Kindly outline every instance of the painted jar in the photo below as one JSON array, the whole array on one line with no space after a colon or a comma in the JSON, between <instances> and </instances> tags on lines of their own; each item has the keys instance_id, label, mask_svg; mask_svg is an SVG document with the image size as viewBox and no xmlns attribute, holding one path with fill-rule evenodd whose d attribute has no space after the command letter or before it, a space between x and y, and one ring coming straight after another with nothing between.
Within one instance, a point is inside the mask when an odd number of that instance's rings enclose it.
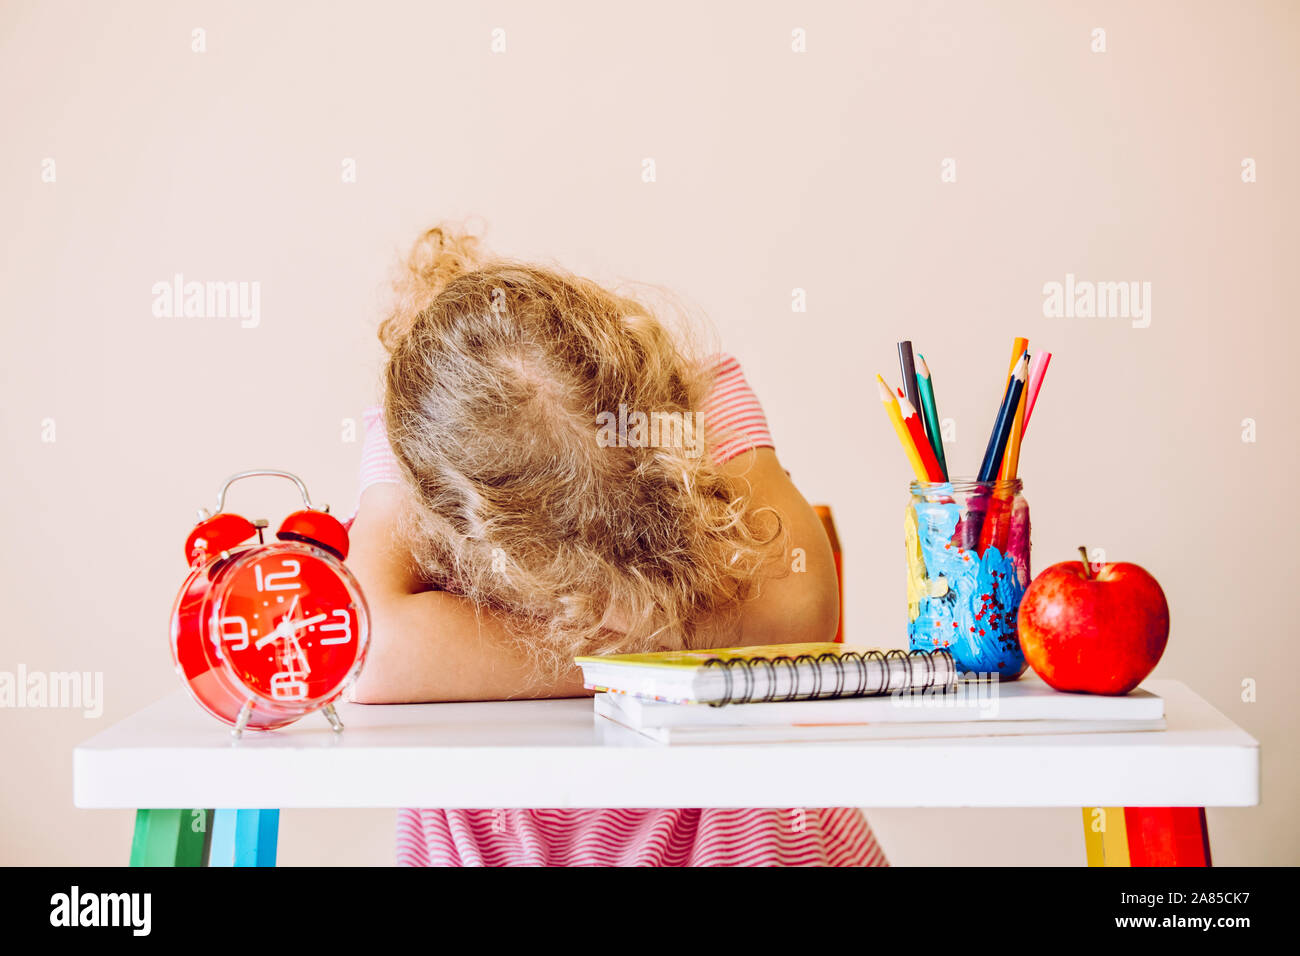
<instances>
[{"instance_id":1,"label":"painted jar","mask_svg":"<svg viewBox=\"0 0 1300 956\"><path fill-rule=\"evenodd\" d=\"M1017 618L1020 601L1030 580L1030 518L1020 479L984 482L968 478L939 483L913 482L905 519L908 578L909 643L912 650L948 649L962 673L998 674L1002 680L1015 680L1027 667L1018 641Z\"/></svg>"}]
</instances>

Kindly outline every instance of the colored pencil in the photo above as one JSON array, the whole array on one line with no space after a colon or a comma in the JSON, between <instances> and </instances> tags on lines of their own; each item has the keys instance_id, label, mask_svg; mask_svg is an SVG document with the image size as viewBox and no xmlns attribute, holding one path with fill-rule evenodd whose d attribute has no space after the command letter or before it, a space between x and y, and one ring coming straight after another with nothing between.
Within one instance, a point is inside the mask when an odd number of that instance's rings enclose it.
<instances>
[{"instance_id":1,"label":"colored pencil","mask_svg":"<svg viewBox=\"0 0 1300 956\"><path fill-rule=\"evenodd\" d=\"M882 403L918 481L925 482L929 480L926 470L909 432L903 421L898 403L882 376L877 376Z\"/></svg>"},{"instance_id":2,"label":"colored pencil","mask_svg":"<svg viewBox=\"0 0 1300 956\"><path fill-rule=\"evenodd\" d=\"M999 470L998 477L999 481L1015 479L1018 473L1018 466L1023 435L1023 428L1027 405L1027 398L1026 393L1028 381L1027 365L1026 368L1026 388L1023 388L1013 417L1011 428L1006 447Z\"/></svg>"},{"instance_id":3,"label":"colored pencil","mask_svg":"<svg viewBox=\"0 0 1300 956\"><path fill-rule=\"evenodd\" d=\"M1052 356L1051 352L1038 351L1033 355L1029 369L1029 376L1026 388L1025 409L1025 419L1022 431L1027 428L1040 389Z\"/></svg>"},{"instance_id":4,"label":"colored pencil","mask_svg":"<svg viewBox=\"0 0 1300 956\"><path fill-rule=\"evenodd\" d=\"M898 389L900 413L914 444L917 449L929 481L933 483L942 482L946 480L924 430L916 410L903 393L903 389Z\"/></svg>"},{"instance_id":5,"label":"colored pencil","mask_svg":"<svg viewBox=\"0 0 1300 956\"><path fill-rule=\"evenodd\" d=\"M999 486L988 503L978 539L978 553L982 556L991 545L1001 552L1005 552L1009 535L1014 496ZM1014 409L997 476L999 483L1017 477L1020 447L1023 431L1023 418L1026 406L1023 386L1018 399L1014 400ZM1026 351L1015 368L1012 385L1017 374L1022 374L1027 384L1027 364L1029 357ZM1017 344L1026 340L1018 339Z\"/></svg>"},{"instance_id":6,"label":"colored pencil","mask_svg":"<svg viewBox=\"0 0 1300 956\"><path fill-rule=\"evenodd\" d=\"M999 473L999 480L1009 480L1017 478L1019 461L1023 435L1023 429L1026 410L1026 397L1022 388L1015 415L1013 419L1007 444Z\"/></svg>"},{"instance_id":7,"label":"colored pencil","mask_svg":"<svg viewBox=\"0 0 1300 956\"><path fill-rule=\"evenodd\" d=\"M918 391L922 404L922 411L931 445L945 481L948 477L948 473L936 403L930 370L923 355L917 352L917 377Z\"/></svg>"},{"instance_id":8,"label":"colored pencil","mask_svg":"<svg viewBox=\"0 0 1300 956\"><path fill-rule=\"evenodd\" d=\"M1008 474L1009 456L1014 452L1018 461L1020 442L1020 429L1023 423L1022 415L1025 403L1025 397L1023 389L1020 400L1013 412L1012 425L1007 444L1007 448L999 465L997 479L1001 481L1014 476L1014 474ZM1027 351L1028 343L1027 338L1017 337L1013 342L1013 348L1011 364L1009 369L1008 380L1021 356Z\"/></svg>"},{"instance_id":9,"label":"colored pencil","mask_svg":"<svg viewBox=\"0 0 1300 956\"><path fill-rule=\"evenodd\" d=\"M1009 435L1015 411L1027 377L1027 356L1023 354L1012 375L994 424L977 479L982 482L992 481L997 474Z\"/></svg>"},{"instance_id":10,"label":"colored pencil","mask_svg":"<svg viewBox=\"0 0 1300 956\"><path fill-rule=\"evenodd\" d=\"M1000 483L1017 479L1026 403L1025 389L1022 388L1016 408L998 475L999 484L989 504L980 535L978 551L982 556L990 546L996 547L998 551L1005 554L1009 536L1014 494Z\"/></svg>"},{"instance_id":11,"label":"colored pencil","mask_svg":"<svg viewBox=\"0 0 1300 956\"><path fill-rule=\"evenodd\" d=\"M1006 384L1009 385L1011 377L1022 354L1028 350L1028 339L1024 337L1016 337L1013 341L1013 345L1009 365Z\"/></svg>"},{"instance_id":12,"label":"colored pencil","mask_svg":"<svg viewBox=\"0 0 1300 956\"><path fill-rule=\"evenodd\" d=\"M902 382L902 386L908 401L912 404L913 408L921 408L917 387L912 344L910 339L897 344Z\"/></svg>"}]
</instances>

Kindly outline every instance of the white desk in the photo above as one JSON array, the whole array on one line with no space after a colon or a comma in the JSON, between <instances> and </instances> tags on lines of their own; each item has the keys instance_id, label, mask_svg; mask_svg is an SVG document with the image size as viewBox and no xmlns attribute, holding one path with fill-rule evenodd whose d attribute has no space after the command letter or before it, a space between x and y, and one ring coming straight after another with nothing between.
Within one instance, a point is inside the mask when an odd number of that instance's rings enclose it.
<instances>
[{"instance_id":1,"label":"white desk","mask_svg":"<svg viewBox=\"0 0 1300 956\"><path fill-rule=\"evenodd\" d=\"M969 738L938 740L665 747L594 717L590 699L383 706L339 705L346 731L336 736L318 714L280 731L232 739L227 728L203 713L182 689L86 741L74 750L74 803L81 808L249 807L282 808L361 807L605 807L706 806L1016 807L1023 806L1188 807L1256 805L1259 797L1259 749L1256 741L1178 681L1156 680L1143 685L1166 700L1168 731L1147 733Z\"/></svg>"}]
</instances>

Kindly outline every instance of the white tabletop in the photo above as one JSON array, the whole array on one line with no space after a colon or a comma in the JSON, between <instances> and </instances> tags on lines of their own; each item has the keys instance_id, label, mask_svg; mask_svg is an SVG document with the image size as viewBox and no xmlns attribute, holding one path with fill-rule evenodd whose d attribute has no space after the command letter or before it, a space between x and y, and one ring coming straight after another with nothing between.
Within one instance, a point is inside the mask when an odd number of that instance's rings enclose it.
<instances>
[{"instance_id":1,"label":"white tabletop","mask_svg":"<svg viewBox=\"0 0 1300 956\"><path fill-rule=\"evenodd\" d=\"M660 746L595 716L591 699L374 706L339 704L346 731L336 736L319 713L276 733L247 734L239 742L180 690L82 743L74 751L74 802L81 808L217 807L226 808L435 807L863 806L868 807L1168 806L1249 806L1259 802L1259 743L1178 681L1154 680L1142 686L1165 698L1168 729L1163 732L822 743Z\"/></svg>"}]
</instances>

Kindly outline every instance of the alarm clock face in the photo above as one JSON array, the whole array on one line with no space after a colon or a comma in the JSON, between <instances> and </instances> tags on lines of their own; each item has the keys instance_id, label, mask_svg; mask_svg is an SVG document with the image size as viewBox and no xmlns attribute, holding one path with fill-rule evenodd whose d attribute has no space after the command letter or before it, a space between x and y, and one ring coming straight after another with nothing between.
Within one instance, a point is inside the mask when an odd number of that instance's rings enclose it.
<instances>
[{"instance_id":1,"label":"alarm clock face","mask_svg":"<svg viewBox=\"0 0 1300 956\"><path fill-rule=\"evenodd\" d=\"M368 637L365 607L358 585L341 562L311 545L282 543L256 548L230 559L232 563L213 584L209 637L236 677L250 691L266 699L288 705L326 701L338 691L362 659Z\"/></svg>"}]
</instances>

